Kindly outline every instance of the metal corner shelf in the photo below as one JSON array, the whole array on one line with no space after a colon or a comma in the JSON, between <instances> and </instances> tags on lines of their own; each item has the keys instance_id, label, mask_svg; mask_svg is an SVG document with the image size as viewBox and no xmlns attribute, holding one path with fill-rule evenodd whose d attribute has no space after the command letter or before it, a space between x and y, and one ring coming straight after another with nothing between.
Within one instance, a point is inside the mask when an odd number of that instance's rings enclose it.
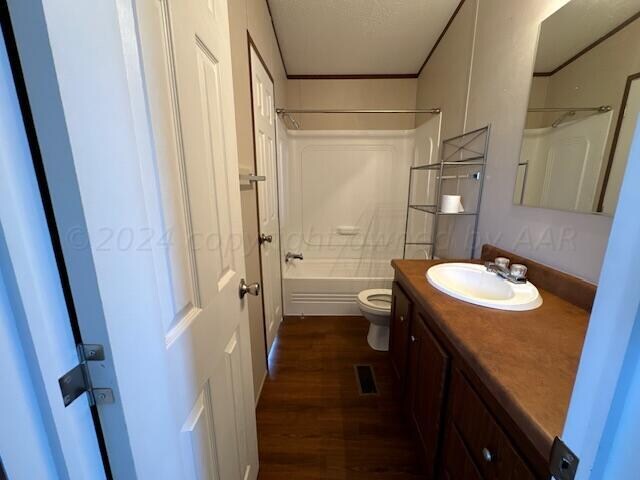
<instances>
[{"instance_id":1,"label":"metal corner shelf","mask_svg":"<svg viewBox=\"0 0 640 480\"><path fill-rule=\"evenodd\" d=\"M440 216L455 217L460 216L475 217L472 238L470 258L472 257L476 246L479 215L483 190L489 138L490 134L490 125L443 140L441 148L441 160L435 163L410 167L408 195L404 239L403 258L406 258L407 245L418 245L431 246L431 258L434 259L438 229L438 220ZM441 211L441 203L442 181L453 179L461 180L470 179L478 181L479 185L476 208L471 212L448 213ZM421 171L435 171L440 173L435 177L436 183L436 204L411 204L412 195L413 173ZM407 239L409 228L409 213L410 209L434 216L430 242L412 242ZM444 175L445 168L452 167L467 167L469 166L477 166L479 171L464 175ZM476 149L471 147L477 143L482 148ZM451 160L457 156L464 157L457 160ZM452 153L446 149L453 149Z\"/></svg>"},{"instance_id":2,"label":"metal corner shelf","mask_svg":"<svg viewBox=\"0 0 640 480\"><path fill-rule=\"evenodd\" d=\"M476 166L485 166L484 156L476 156L457 161L445 161L423 165L411 167L409 168L413 171L422 171L427 170L438 169L444 167L453 167Z\"/></svg>"},{"instance_id":3,"label":"metal corner shelf","mask_svg":"<svg viewBox=\"0 0 640 480\"><path fill-rule=\"evenodd\" d=\"M475 212L446 212L438 211L438 205L421 205L409 204L408 207L412 209L435 215L456 216L471 216L478 214Z\"/></svg>"}]
</instances>

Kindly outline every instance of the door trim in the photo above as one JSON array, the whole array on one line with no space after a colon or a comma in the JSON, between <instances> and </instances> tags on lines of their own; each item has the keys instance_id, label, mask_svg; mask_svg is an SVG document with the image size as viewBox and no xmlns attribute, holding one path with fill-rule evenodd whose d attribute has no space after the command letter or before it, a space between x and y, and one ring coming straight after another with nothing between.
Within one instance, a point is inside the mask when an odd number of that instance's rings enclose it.
<instances>
[{"instance_id":1,"label":"door trim","mask_svg":"<svg viewBox=\"0 0 640 480\"><path fill-rule=\"evenodd\" d=\"M640 80L640 71L627 77L624 91L618 114L611 147L604 174L597 207L596 212L602 212L604 202L605 198L607 185L612 167L617 147L617 145L623 121L629 95L631 90L632 84L635 80Z\"/></svg>"},{"instance_id":2,"label":"door trim","mask_svg":"<svg viewBox=\"0 0 640 480\"><path fill-rule=\"evenodd\" d=\"M250 97L251 105L252 136L253 156L253 169L257 175L257 155L255 137L254 93L253 90L253 70L251 58L251 51L253 50L265 69L271 81L274 85L274 103L275 101L275 84L271 73L251 36L247 29L247 37L248 47L247 52L248 56ZM264 351L267 376L269 373L269 366L266 321L266 314L264 298L264 289L261 293L262 315L262 320ZM258 226L258 236L260 233L260 209L257 183L253 183L254 194L256 206L257 215L255 219ZM260 284L264 286L264 280L262 252L258 244L258 250L260 274Z\"/></svg>"},{"instance_id":3,"label":"door trim","mask_svg":"<svg viewBox=\"0 0 640 480\"><path fill-rule=\"evenodd\" d=\"M276 94L275 81L273 76L258 48L247 29L249 74L251 108L252 130L253 160L254 170L257 174L257 156L255 138L255 122L253 98L253 72L251 56L252 49L261 63L273 85L273 93L274 113L276 110ZM280 240L277 254L279 263L280 273L280 295L282 323L284 320L284 285L282 267L282 238L280 210L280 187L278 181L280 173L279 170L279 155L278 128L279 116L275 115L274 123L275 159L275 183L277 203L278 230L278 235ZM269 370L269 352L265 318L264 293L262 297L263 317L262 321L263 325L265 350L265 356L268 374ZM255 190L255 196L257 216L256 220L259 228L260 218L260 211L258 191L258 187L256 183ZM258 248L260 263L260 273L262 285L264 277L262 267L262 250ZM260 234L260 227L257 232Z\"/></svg>"},{"instance_id":4,"label":"door trim","mask_svg":"<svg viewBox=\"0 0 640 480\"><path fill-rule=\"evenodd\" d=\"M253 103L253 68L251 64L251 50L253 50L266 72L273 85L273 96L274 110L275 112L276 95L275 82L271 73L251 35L247 29L247 58L249 62L249 93L251 101L251 142L253 146L253 168L256 173L258 170L258 156L256 150L256 128L255 115ZM267 327L265 321L266 317L263 294L261 299L262 301L262 329L264 333L264 354L267 367L267 375L269 372L269 354L267 342ZM280 241L280 247L278 250L278 263L280 266L280 303L284 308L284 296L283 292L284 286L282 276L282 240L281 231L279 231ZM275 151L276 182L280 173L278 170L278 135L277 114L276 116L276 125L274 125L275 135ZM256 223L258 223L258 234L260 234L260 203L258 199L258 187L256 183L254 191L256 202ZM278 227L280 224L280 191L276 183L276 197L278 220ZM258 247L258 256L260 260L260 280L264 285L264 274L262 270L262 250ZM284 310L281 317L284 321Z\"/></svg>"},{"instance_id":5,"label":"door trim","mask_svg":"<svg viewBox=\"0 0 640 480\"><path fill-rule=\"evenodd\" d=\"M33 114L29 101L24 73L20 60L18 48L6 0L0 0L0 25L5 43L8 57L31 156L45 216L48 231L63 293L72 333L76 344L84 343L80 329L76 307L73 299L67 266L65 262L57 223L47 180L41 151L37 136ZM90 409L93 423L106 477L112 479L113 475L106 447L102 424L98 413L97 406L91 404ZM0 470L0 477L4 470Z\"/></svg>"}]
</instances>

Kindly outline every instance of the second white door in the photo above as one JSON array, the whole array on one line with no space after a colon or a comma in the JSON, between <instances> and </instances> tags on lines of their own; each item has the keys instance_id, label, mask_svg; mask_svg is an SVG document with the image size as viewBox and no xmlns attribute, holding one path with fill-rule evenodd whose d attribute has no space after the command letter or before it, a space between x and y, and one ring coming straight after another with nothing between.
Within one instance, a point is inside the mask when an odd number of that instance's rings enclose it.
<instances>
[{"instance_id":1,"label":"second white door","mask_svg":"<svg viewBox=\"0 0 640 480\"><path fill-rule=\"evenodd\" d=\"M282 318L281 272L277 177L276 154L276 129L273 81L253 48L251 48L251 63L255 151L256 157L256 174L267 178L258 184L258 201L260 242L266 345L268 355L277 334Z\"/></svg>"}]
</instances>

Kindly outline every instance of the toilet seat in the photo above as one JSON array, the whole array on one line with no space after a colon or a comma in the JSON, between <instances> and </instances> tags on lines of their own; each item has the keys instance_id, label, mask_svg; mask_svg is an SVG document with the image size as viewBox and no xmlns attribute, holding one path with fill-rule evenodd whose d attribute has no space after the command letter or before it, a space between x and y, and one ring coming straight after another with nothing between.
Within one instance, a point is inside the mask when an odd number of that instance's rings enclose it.
<instances>
[{"instance_id":1,"label":"toilet seat","mask_svg":"<svg viewBox=\"0 0 640 480\"><path fill-rule=\"evenodd\" d=\"M357 297L357 301L361 308L372 313L389 314L391 310L392 297L392 293L391 289L368 289L360 292Z\"/></svg>"}]
</instances>

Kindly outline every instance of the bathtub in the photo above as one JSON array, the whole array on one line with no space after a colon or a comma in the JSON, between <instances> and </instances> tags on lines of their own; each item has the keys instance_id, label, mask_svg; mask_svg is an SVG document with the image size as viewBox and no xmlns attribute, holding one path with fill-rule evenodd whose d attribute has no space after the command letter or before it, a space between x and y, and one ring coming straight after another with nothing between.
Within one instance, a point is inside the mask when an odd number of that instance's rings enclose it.
<instances>
[{"instance_id":1,"label":"bathtub","mask_svg":"<svg viewBox=\"0 0 640 480\"><path fill-rule=\"evenodd\" d=\"M372 260L306 259L302 261L295 260L285 265L283 273L284 315L361 315L356 300L359 292L366 289L377 288L391 288L394 273L389 260Z\"/></svg>"}]
</instances>

